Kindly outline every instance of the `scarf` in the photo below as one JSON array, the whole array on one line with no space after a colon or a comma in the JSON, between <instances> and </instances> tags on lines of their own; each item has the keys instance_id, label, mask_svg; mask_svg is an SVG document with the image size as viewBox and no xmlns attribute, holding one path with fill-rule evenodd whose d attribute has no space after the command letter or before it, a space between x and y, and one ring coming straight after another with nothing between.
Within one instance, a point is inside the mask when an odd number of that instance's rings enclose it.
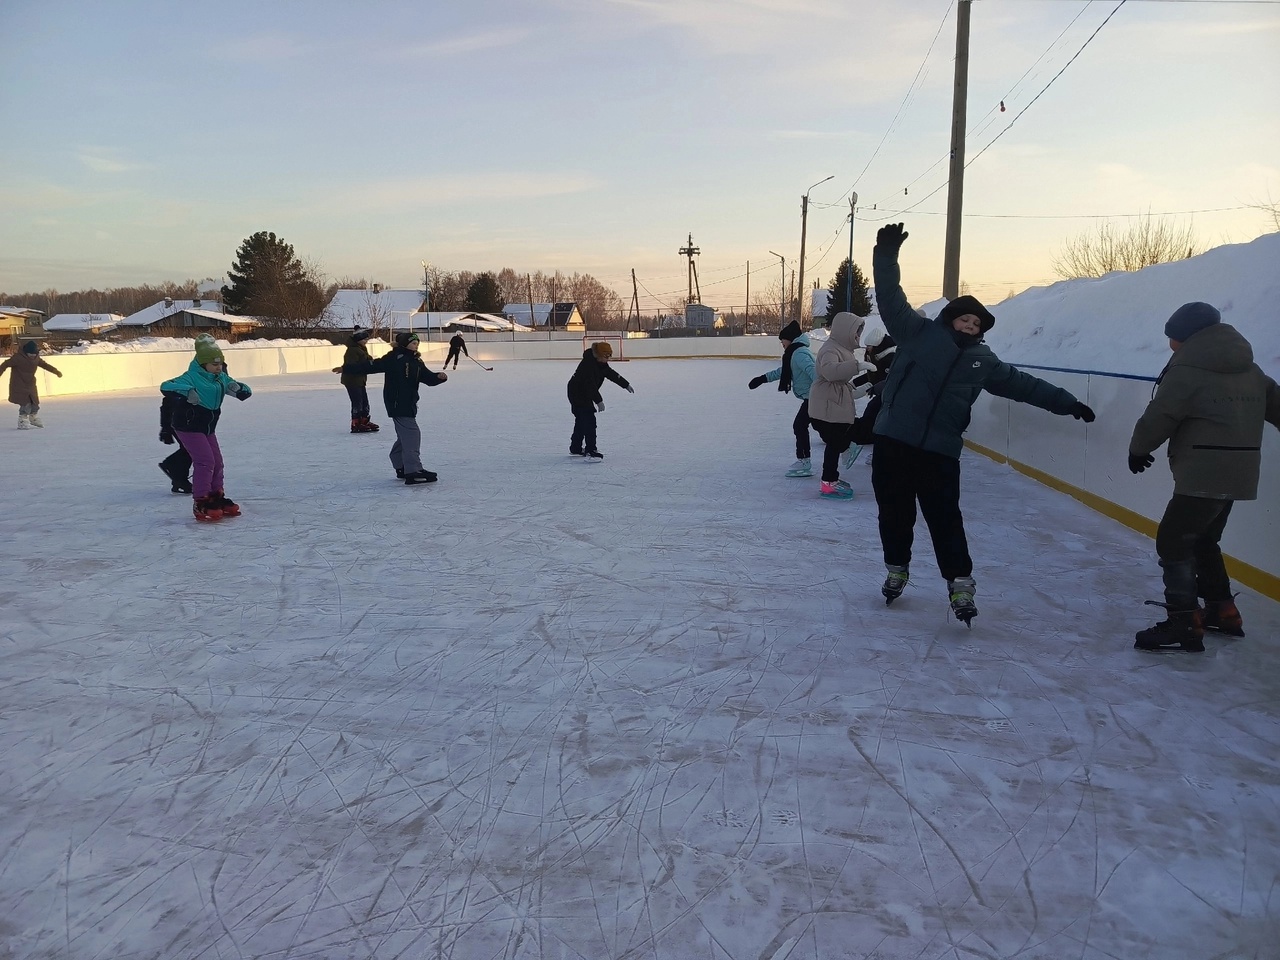
<instances>
[{"instance_id":1,"label":"scarf","mask_svg":"<svg viewBox=\"0 0 1280 960\"><path fill-rule=\"evenodd\" d=\"M784 351L781 368L781 373L779 381L779 391L786 393L790 392L792 380L792 373L790 363L793 354L804 345L797 340L792 340Z\"/></svg>"}]
</instances>

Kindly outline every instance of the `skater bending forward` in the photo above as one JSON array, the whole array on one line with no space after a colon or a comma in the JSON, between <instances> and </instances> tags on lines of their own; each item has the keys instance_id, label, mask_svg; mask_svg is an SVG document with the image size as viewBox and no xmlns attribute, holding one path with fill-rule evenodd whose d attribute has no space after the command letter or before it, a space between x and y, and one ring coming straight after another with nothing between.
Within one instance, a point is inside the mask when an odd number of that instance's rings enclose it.
<instances>
[{"instance_id":1,"label":"skater bending forward","mask_svg":"<svg viewBox=\"0 0 1280 960\"><path fill-rule=\"evenodd\" d=\"M244 402L253 394L248 385L234 380L224 372L224 358L221 349L210 335L204 333L195 340L195 356L184 375L162 382L162 439L165 423L190 457L194 467L192 483L193 513L197 521L207 522L241 515L240 507L224 494L224 463L216 433L224 397L230 395Z\"/></svg>"},{"instance_id":2,"label":"skater bending forward","mask_svg":"<svg viewBox=\"0 0 1280 960\"><path fill-rule=\"evenodd\" d=\"M901 595L908 580L917 504L928 526L940 572L947 583L950 603L957 618L968 624L977 613L974 597L976 589L960 505L960 456L972 406L982 391L1088 422L1095 420L1093 411L1069 392L1003 363L981 339L996 319L978 299L967 295L951 300L933 321L920 316L909 304L900 286L899 249L908 235L899 223L880 228L872 259L876 298L884 325L897 345L896 357L882 392L882 408L874 423L875 449L871 481L879 509L879 528L887 573L882 592L888 604Z\"/></svg>"},{"instance_id":3,"label":"skater bending forward","mask_svg":"<svg viewBox=\"0 0 1280 960\"><path fill-rule=\"evenodd\" d=\"M748 386L752 391L769 382L778 382L778 392L791 393L802 402L792 424L795 441L796 461L786 472L787 477L810 477L812 473L810 436L809 395L815 376L815 360L807 334L803 333L798 322L793 320L779 332L778 337L784 348L781 366L749 380Z\"/></svg>"},{"instance_id":4,"label":"skater bending forward","mask_svg":"<svg viewBox=\"0 0 1280 960\"><path fill-rule=\"evenodd\" d=\"M1162 571L1167 619L1135 634L1135 647L1142 650L1202 652L1205 628L1234 636L1245 635L1219 545L1235 501L1257 499L1264 421L1280 428L1280 387L1254 363L1251 345L1233 326L1220 322L1219 310L1204 302L1191 302L1175 310L1163 329L1173 355L1160 376L1151 401L1134 427L1127 460L1132 473L1140 473L1155 461L1151 453L1168 441L1168 462L1174 478L1174 491L1157 529L1156 549Z\"/></svg>"},{"instance_id":5,"label":"skater bending forward","mask_svg":"<svg viewBox=\"0 0 1280 960\"><path fill-rule=\"evenodd\" d=\"M612 346L606 342L597 342L583 352L582 359L567 385L567 395L574 418L574 425L569 448L571 454L593 460L599 460L604 458L597 447L596 413L605 409L600 389L606 377L631 393L635 392L629 382L610 367L609 360L612 356Z\"/></svg>"},{"instance_id":6,"label":"skater bending forward","mask_svg":"<svg viewBox=\"0 0 1280 960\"><path fill-rule=\"evenodd\" d=\"M384 373L383 399L388 416L392 419L397 437L389 456L397 478L402 478L407 486L437 481L437 474L424 468L421 461L421 432L416 419L419 400L419 383L434 387L448 379L444 372L436 373L428 369L419 355L420 340L415 332L396 333L394 348L379 359L343 365L344 374Z\"/></svg>"}]
</instances>

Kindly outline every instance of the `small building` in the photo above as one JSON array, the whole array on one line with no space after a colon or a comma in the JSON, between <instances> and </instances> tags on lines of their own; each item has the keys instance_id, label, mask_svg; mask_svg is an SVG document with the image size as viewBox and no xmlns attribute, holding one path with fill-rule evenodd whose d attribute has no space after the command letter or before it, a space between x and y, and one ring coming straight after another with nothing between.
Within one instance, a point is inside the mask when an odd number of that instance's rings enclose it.
<instances>
[{"instance_id":1,"label":"small building","mask_svg":"<svg viewBox=\"0 0 1280 960\"><path fill-rule=\"evenodd\" d=\"M528 303L510 303L503 305L502 315L509 320L532 328L557 329L582 332L586 330L585 322L575 302L558 302L554 303L536 303L532 305L532 312Z\"/></svg>"},{"instance_id":2,"label":"small building","mask_svg":"<svg viewBox=\"0 0 1280 960\"><path fill-rule=\"evenodd\" d=\"M250 332L262 324L254 318L232 315L208 308L221 306L215 301L193 300L176 300L172 298L165 299L122 319L116 329L123 332L129 330L150 333L178 334L190 336L202 333L239 335Z\"/></svg>"},{"instance_id":3,"label":"small building","mask_svg":"<svg viewBox=\"0 0 1280 960\"><path fill-rule=\"evenodd\" d=\"M698 331L708 331L724 326L723 322L714 308L700 303L690 303L685 305L684 311L685 325L687 329Z\"/></svg>"},{"instance_id":4,"label":"small building","mask_svg":"<svg viewBox=\"0 0 1280 960\"><path fill-rule=\"evenodd\" d=\"M113 330L125 319L124 315L112 313L89 313L85 314L57 314L44 322L44 332L60 339L72 339L87 335L96 337Z\"/></svg>"},{"instance_id":5,"label":"small building","mask_svg":"<svg viewBox=\"0 0 1280 960\"><path fill-rule=\"evenodd\" d=\"M14 337L25 333L32 334L38 334L43 332L43 323L44 313L33 308L5 305L0 307L0 336Z\"/></svg>"}]
</instances>

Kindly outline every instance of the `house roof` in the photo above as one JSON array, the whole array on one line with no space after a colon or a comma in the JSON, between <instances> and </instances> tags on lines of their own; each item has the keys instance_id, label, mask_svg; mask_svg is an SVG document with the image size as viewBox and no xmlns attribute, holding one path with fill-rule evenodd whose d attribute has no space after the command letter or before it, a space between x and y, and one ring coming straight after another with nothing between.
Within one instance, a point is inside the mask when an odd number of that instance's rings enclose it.
<instances>
[{"instance_id":1,"label":"house roof","mask_svg":"<svg viewBox=\"0 0 1280 960\"><path fill-rule=\"evenodd\" d=\"M120 323L123 326L148 326L158 322L183 311L198 311L203 310L203 305L212 301L200 300L185 300L170 299L161 301L125 317ZM243 318L236 318L237 322Z\"/></svg>"},{"instance_id":2,"label":"house roof","mask_svg":"<svg viewBox=\"0 0 1280 960\"><path fill-rule=\"evenodd\" d=\"M79 314L58 314L52 317L43 324L45 331L83 331L108 329L114 327L125 319L123 315L112 313L81 313Z\"/></svg>"},{"instance_id":3,"label":"house roof","mask_svg":"<svg viewBox=\"0 0 1280 960\"><path fill-rule=\"evenodd\" d=\"M357 326L387 328L398 318L401 326L405 326L404 318L422 311L423 295L421 290L407 289L385 289L378 291L363 289L338 289L329 303L325 315L325 326L340 328L351 328Z\"/></svg>"},{"instance_id":4,"label":"house roof","mask_svg":"<svg viewBox=\"0 0 1280 960\"><path fill-rule=\"evenodd\" d=\"M555 303L534 303L532 312L534 325L545 326L549 322L554 325L565 325L570 321L577 308L576 302L557 302ZM518 322L529 324L530 308L529 303L508 303L503 306L502 312L505 316Z\"/></svg>"},{"instance_id":5,"label":"house roof","mask_svg":"<svg viewBox=\"0 0 1280 960\"><path fill-rule=\"evenodd\" d=\"M33 314L44 316L44 312L34 308L5 305L0 305L0 314L8 314L6 315L25 317Z\"/></svg>"}]
</instances>

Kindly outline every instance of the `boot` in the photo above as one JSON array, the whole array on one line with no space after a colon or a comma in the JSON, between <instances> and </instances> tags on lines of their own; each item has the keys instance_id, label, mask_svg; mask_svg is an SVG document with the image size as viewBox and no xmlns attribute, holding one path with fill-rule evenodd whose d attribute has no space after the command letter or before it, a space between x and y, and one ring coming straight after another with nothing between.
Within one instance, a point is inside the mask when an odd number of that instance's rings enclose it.
<instances>
[{"instance_id":1,"label":"boot","mask_svg":"<svg viewBox=\"0 0 1280 960\"><path fill-rule=\"evenodd\" d=\"M436 482L438 474L424 469L423 470L405 474L404 479L405 485L415 485Z\"/></svg>"},{"instance_id":2,"label":"boot","mask_svg":"<svg viewBox=\"0 0 1280 960\"><path fill-rule=\"evenodd\" d=\"M220 510L223 517L235 517L240 515L241 511L239 505L225 496L224 491L212 491L207 499L210 505Z\"/></svg>"},{"instance_id":3,"label":"boot","mask_svg":"<svg viewBox=\"0 0 1280 960\"><path fill-rule=\"evenodd\" d=\"M956 577L948 582L949 597L951 608L957 619L971 627L971 621L977 615L978 611L974 602L974 596L976 592L976 583L972 577Z\"/></svg>"},{"instance_id":4,"label":"boot","mask_svg":"<svg viewBox=\"0 0 1280 960\"><path fill-rule=\"evenodd\" d=\"M28 415L24 414L20 414L17 429L22 430L27 430L31 428Z\"/></svg>"},{"instance_id":5,"label":"boot","mask_svg":"<svg viewBox=\"0 0 1280 960\"><path fill-rule=\"evenodd\" d=\"M184 476L178 476L173 473L162 462L158 464L160 468L171 481L171 493L192 494L192 485L190 480Z\"/></svg>"},{"instance_id":6,"label":"boot","mask_svg":"<svg viewBox=\"0 0 1280 960\"><path fill-rule=\"evenodd\" d=\"M1150 605L1167 607L1168 619L1136 633L1134 647L1141 650L1159 652L1203 652L1205 648L1202 641L1204 630L1201 610L1197 608L1188 610L1168 610L1168 604L1146 601Z\"/></svg>"},{"instance_id":7,"label":"boot","mask_svg":"<svg viewBox=\"0 0 1280 960\"><path fill-rule=\"evenodd\" d=\"M37 414L33 413L28 416L28 419L32 427L43 428L44 424Z\"/></svg>"},{"instance_id":8,"label":"boot","mask_svg":"<svg viewBox=\"0 0 1280 960\"><path fill-rule=\"evenodd\" d=\"M352 417L350 424L350 432L354 434L364 432L361 428L361 422L360 418Z\"/></svg>"},{"instance_id":9,"label":"boot","mask_svg":"<svg viewBox=\"0 0 1280 960\"><path fill-rule=\"evenodd\" d=\"M812 469L811 458L798 458L795 462L786 472L785 476L790 477L808 477L812 476Z\"/></svg>"},{"instance_id":10,"label":"boot","mask_svg":"<svg viewBox=\"0 0 1280 960\"><path fill-rule=\"evenodd\" d=\"M1229 636L1244 637L1242 618L1233 600L1229 598L1224 600L1206 600L1202 618L1203 627L1207 630L1213 630Z\"/></svg>"},{"instance_id":11,"label":"boot","mask_svg":"<svg viewBox=\"0 0 1280 960\"><path fill-rule=\"evenodd\" d=\"M886 605L890 605L894 600L900 597L909 581L908 567L904 566L886 565L887 575L882 588L882 593L886 601Z\"/></svg>"},{"instance_id":12,"label":"boot","mask_svg":"<svg viewBox=\"0 0 1280 960\"><path fill-rule=\"evenodd\" d=\"M198 522L208 522L220 520L223 514L221 510L211 502L211 497L193 498L193 515Z\"/></svg>"},{"instance_id":13,"label":"boot","mask_svg":"<svg viewBox=\"0 0 1280 960\"><path fill-rule=\"evenodd\" d=\"M367 417L362 418L362 422L365 432L378 432L381 427L377 424L371 422L370 418L366 416Z\"/></svg>"}]
</instances>

